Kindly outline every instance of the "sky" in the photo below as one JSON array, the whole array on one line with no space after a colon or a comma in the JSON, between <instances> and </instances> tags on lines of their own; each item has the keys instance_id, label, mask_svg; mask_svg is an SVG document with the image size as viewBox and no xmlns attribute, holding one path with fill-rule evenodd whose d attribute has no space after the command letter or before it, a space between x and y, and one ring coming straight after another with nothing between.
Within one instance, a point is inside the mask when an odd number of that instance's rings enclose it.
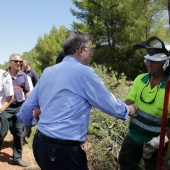
<instances>
[{"instance_id":1,"label":"sky","mask_svg":"<svg viewBox=\"0 0 170 170\"><path fill-rule=\"evenodd\" d=\"M49 34L54 25L57 29L62 25L69 29L71 28L71 24L75 21L75 22L79 22L76 17L71 14L70 8L76 9L71 0L0 0L0 64L4 64L4 62L9 60L9 56L13 53L18 53L22 55L24 52L28 52L35 47L38 37L41 36L43 37L44 33Z\"/></svg>"}]
</instances>

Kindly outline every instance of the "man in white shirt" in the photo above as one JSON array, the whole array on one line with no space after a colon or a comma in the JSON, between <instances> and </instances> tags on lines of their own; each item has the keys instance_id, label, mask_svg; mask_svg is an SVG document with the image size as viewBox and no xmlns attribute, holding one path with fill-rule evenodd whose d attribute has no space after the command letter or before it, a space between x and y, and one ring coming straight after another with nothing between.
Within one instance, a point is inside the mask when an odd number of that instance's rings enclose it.
<instances>
[{"instance_id":1,"label":"man in white shirt","mask_svg":"<svg viewBox=\"0 0 170 170\"><path fill-rule=\"evenodd\" d=\"M0 151L2 146L4 136L6 136L6 132L8 131L4 130L7 128L8 130L8 121L3 117L3 113L6 109L12 102L14 98L14 92L12 82L12 80L9 74L5 71L1 69L0 70Z\"/></svg>"}]
</instances>

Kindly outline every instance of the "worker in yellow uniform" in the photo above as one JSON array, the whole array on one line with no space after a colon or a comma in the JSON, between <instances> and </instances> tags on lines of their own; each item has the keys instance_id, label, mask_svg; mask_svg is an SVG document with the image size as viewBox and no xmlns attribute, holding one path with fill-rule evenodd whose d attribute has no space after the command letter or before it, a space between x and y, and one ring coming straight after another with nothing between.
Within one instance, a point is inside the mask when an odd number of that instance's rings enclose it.
<instances>
[{"instance_id":1,"label":"worker in yellow uniform","mask_svg":"<svg viewBox=\"0 0 170 170\"><path fill-rule=\"evenodd\" d=\"M159 141L159 137L161 130L161 120L163 112L164 100L164 96L165 92L166 82L170 77L169 69L170 65L169 63L170 57L170 44L164 43L160 38L156 37L150 37L147 41L134 45L134 49L145 48L148 53L144 58L145 58L144 62L147 64L148 73L138 75L133 84L126 98L125 104L129 105L135 103L137 106L137 116L130 119L129 129L128 133L123 142L121 150L119 156L119 170L138 170L138 164L143 157L145 166L145 170L157 170L157 161ZM157 148L151 153L145 153L143 149L145 148L146 144L150 144L153 148ZM170 108L168 112L168 117L167 128L170 127L170 120L169 122L170 114ZM169 138L165 137L165 142L167 142ZM159 42L152 46L155 41Z\"/></svg>"}]
</instances>

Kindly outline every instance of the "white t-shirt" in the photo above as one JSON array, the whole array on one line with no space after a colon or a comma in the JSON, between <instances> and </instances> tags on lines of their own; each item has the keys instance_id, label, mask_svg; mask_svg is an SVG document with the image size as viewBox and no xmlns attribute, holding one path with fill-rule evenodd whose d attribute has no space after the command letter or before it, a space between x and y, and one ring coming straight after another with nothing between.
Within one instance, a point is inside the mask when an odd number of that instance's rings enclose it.
<instances>
[{"instance_id":1,"label":"white t-shirt","mask_svg":"<svg viewBox=\"0 0 170 170\"><path fill-rule=\"evenodd\" d=\"M1 108L3 104L6 100L6 97L11 96L14 94L12 79L10 75L5 71L1 69L0 70L0 106Z\"/></svg>"},{"instance_id":2,"label":"white t-shirt","mask_svg":"<svg viewBox=\"0 0 170 170\"><path fill-rule=\"evenodd\" d=\"M33 84L31 79L27 74L28 83L30 87L30 93L33 89ZM25 100L25 96L23 91L24 100Z\"/></svg>"},{"instance_id":3,"label":"white t-shirt","mask_svg":"<svg viewBox=\"0 0 170 170\"><path fill-rule=\"evenodd\" d=\"M33 84L31 79L27 74L28 82L28 83L30 87L30 93L33 89Z\"/></svg>"}]
</instances>

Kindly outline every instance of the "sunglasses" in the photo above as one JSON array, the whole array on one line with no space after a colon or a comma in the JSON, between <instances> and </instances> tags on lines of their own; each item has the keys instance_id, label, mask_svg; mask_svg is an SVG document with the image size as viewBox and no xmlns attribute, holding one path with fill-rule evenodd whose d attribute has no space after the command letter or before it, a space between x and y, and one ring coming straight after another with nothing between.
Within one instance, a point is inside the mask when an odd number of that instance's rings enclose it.
<instances>
[{"instance_id":1,"label":"sunglasses","mask_svg":"<svg viewBox=\"0 0 170 170\"><path fill-rule=\"evenodd\" d=\"M14 62L16 63L20 62L18 63L23 63L23 61L17 60L9 60Z\"/></svg>"},{"instance_id":2,"label":"sunglasses","mask_svg":"<svg viewBox=\"0 0 170 170\"><path fill-rule=\"evenodd\" d=\"M143 96L143 92L145 88L149 85L149 80L148 82L144 87L141 92L140 97L140 99L143 103L150 104L154 103L155 100L158 92L159 91L159 87L160 83L157 87L157 90L155 95L153 99L152 100L147 102L147 101L144 100L142 96Z\"/></svg>"}]
</instances>

